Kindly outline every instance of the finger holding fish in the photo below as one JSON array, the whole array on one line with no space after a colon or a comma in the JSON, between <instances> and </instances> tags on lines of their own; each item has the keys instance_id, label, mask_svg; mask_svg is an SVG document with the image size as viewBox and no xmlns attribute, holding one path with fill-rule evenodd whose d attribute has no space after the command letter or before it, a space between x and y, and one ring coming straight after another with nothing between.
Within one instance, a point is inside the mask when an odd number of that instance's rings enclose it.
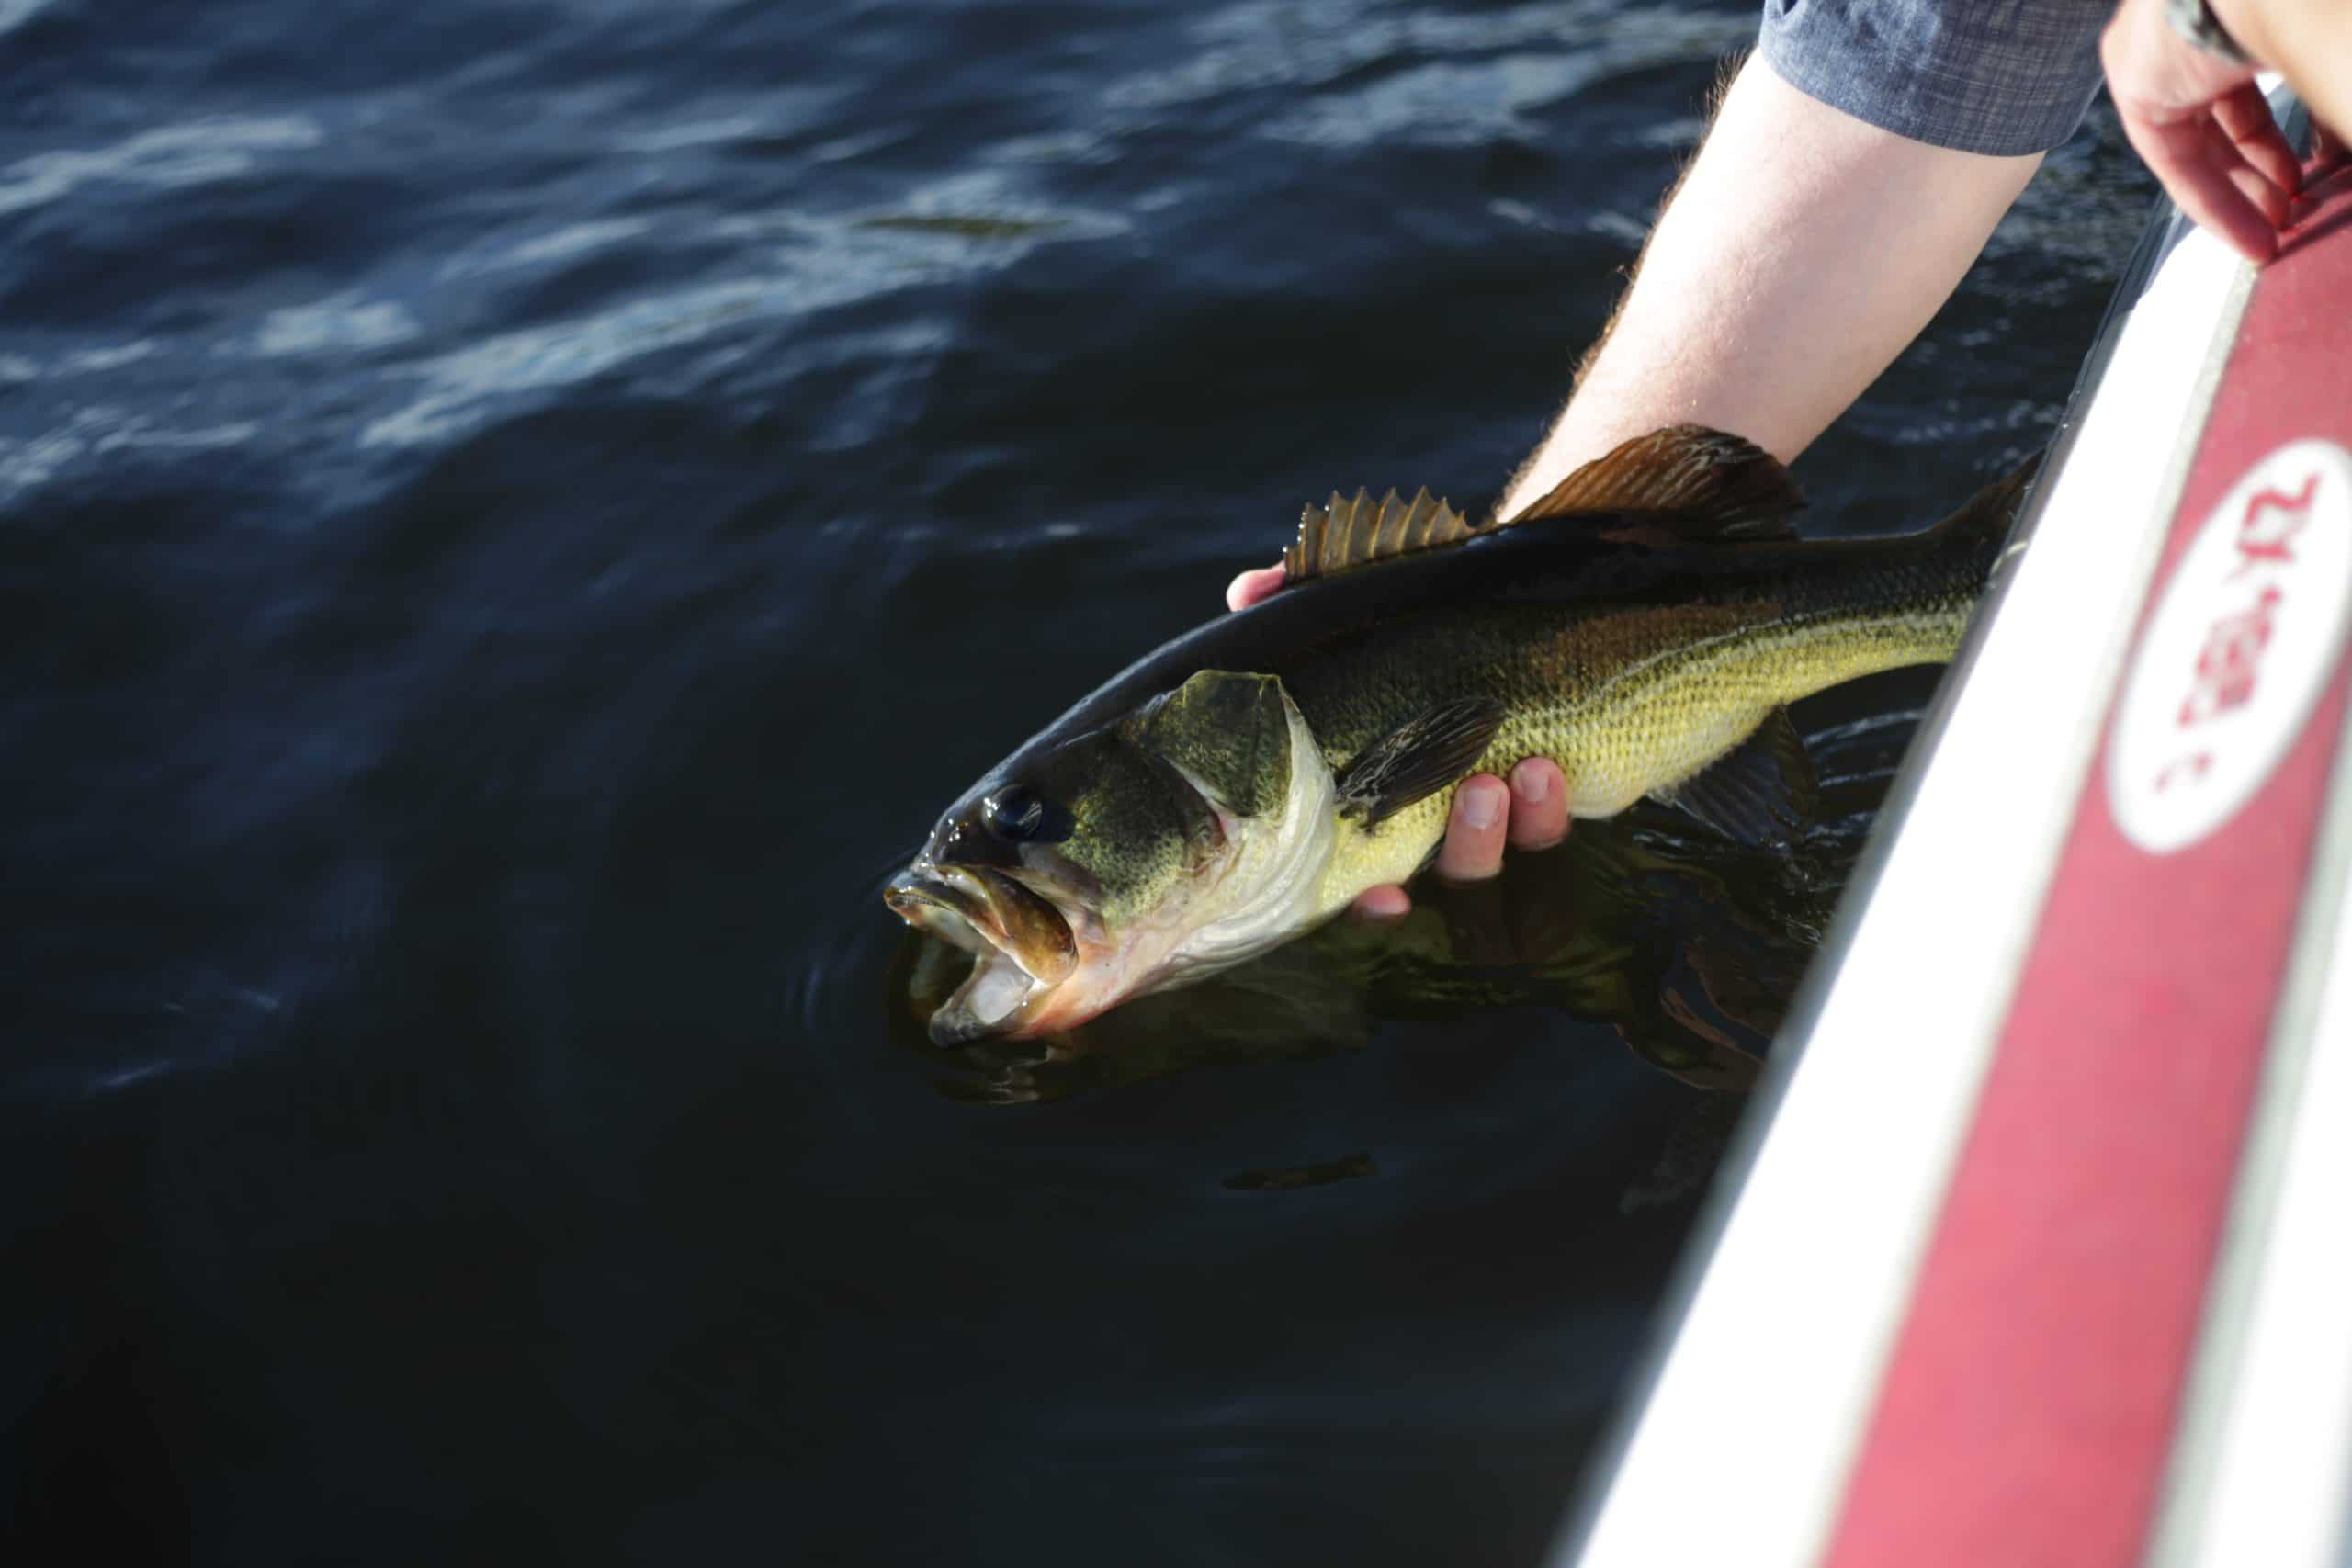
<instances>
[{"instance_id":1,"label":"finger holding fish","mask_svg":"<svg viewBox=\"0 0 2352 1568\"><path fill-rule=\"evenodd\" d=\"M1430 870L1439 877L1457 883L1488 879L1499 871L1505 839L1504 820L1510 808L1510 792L1501 780L1491 774L1476 774L1457 785L1449 811L1446 834Z\"/></svg>"}]
</instances>

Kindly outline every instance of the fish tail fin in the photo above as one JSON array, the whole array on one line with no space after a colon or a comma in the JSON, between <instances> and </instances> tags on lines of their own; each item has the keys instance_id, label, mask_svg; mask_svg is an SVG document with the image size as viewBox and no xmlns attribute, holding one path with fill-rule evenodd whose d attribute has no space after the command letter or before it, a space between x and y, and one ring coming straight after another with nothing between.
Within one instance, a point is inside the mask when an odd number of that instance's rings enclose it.
<instances>
[{"instance_id":1,"label":"fish tail fin","mask_svg":"<svg viewBox=\"0 0 2352 1568\"><path fill-rule=\"evenodd\" d=\"M2007 542L2014 525L2041 467L2043 456L2037 452L2009 474L1983 489L1956 511L1927 531L1927 537L1938 546L1959 550L1973 557L1981 555L1987 568Z\"/></svg>"}]
</instances>

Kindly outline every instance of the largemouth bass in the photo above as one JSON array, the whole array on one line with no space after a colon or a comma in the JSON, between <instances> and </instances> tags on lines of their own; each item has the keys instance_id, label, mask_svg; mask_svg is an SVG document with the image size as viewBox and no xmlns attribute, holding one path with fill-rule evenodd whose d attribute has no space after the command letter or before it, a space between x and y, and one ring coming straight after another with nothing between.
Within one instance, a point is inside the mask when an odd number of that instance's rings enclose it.
<instances>
[{"instance_id":1,"label":"largemouth bass","mask_svg":"<svg viewBox=\"0 0 2352 1568\"><path fill-rule=\"evenodd\" d=\"M1784 705L1842 682L1887 669L1951 659L2001 546L2027 472L2021 469L1927 532L1887 539L1798 543L1787 522L1804 498L1778 461L1736 435L1680 425L1625 443L1509 521L1479 528L1427 494L1307 507L1280 593L1163 645L1114 677L981 778L940 818L924 850L884 895L900 917L978 955L971 975L930 1021L940 1044L1066 1031L1129 998L1192 980L1260 954L1339 912L1367 887L1409 879L1434 855L1459 781L1541 754L1563 768L1574 816L1611 817L1646 795L1676 803L1731 835L1768 842L1800 818L1811 773Z\"/></svg>"}]
</instances>

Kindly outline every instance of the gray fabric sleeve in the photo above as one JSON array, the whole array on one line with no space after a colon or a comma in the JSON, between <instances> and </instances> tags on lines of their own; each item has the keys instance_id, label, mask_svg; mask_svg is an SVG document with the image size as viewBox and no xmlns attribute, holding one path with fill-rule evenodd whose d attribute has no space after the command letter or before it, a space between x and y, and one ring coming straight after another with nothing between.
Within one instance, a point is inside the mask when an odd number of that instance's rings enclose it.
<instances>
[{"instance_id":1,"label":"gray fabric sleeve","mask_svg":"<svg viewBox=\"0 0 2352 1568\"><path fill-rule=\"evenodd\" d=\"M2051 150L2072 136L2100 83L2098 38L2113 7L2113 0L1765 0L1758 48L1781 79L1819 101L1897 134L1945 148L2011 156Z\"/></svg>"}]
</instances>

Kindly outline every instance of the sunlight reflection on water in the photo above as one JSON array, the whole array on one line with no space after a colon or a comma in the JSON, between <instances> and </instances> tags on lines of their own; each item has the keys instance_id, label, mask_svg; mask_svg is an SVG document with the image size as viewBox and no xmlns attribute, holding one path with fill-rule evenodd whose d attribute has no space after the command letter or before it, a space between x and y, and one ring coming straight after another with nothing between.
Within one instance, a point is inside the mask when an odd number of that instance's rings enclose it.
<instances>
[{"instance_id":1,"label":"sunlight reflection on water","mask_svg":"<svg viewBox=\"0 0 2352 1568\"><path fill-rule=\"evenodd\" d=\"M141 132L98 152L47 152L19 160L0 175L0 215L54 201L92 182L113 181L153 188L187 186L232 178L253 171L267 153L310 150L321 146L326 138L316 123L301 116L207 118Z\"/></svg>"}]
</instances>

